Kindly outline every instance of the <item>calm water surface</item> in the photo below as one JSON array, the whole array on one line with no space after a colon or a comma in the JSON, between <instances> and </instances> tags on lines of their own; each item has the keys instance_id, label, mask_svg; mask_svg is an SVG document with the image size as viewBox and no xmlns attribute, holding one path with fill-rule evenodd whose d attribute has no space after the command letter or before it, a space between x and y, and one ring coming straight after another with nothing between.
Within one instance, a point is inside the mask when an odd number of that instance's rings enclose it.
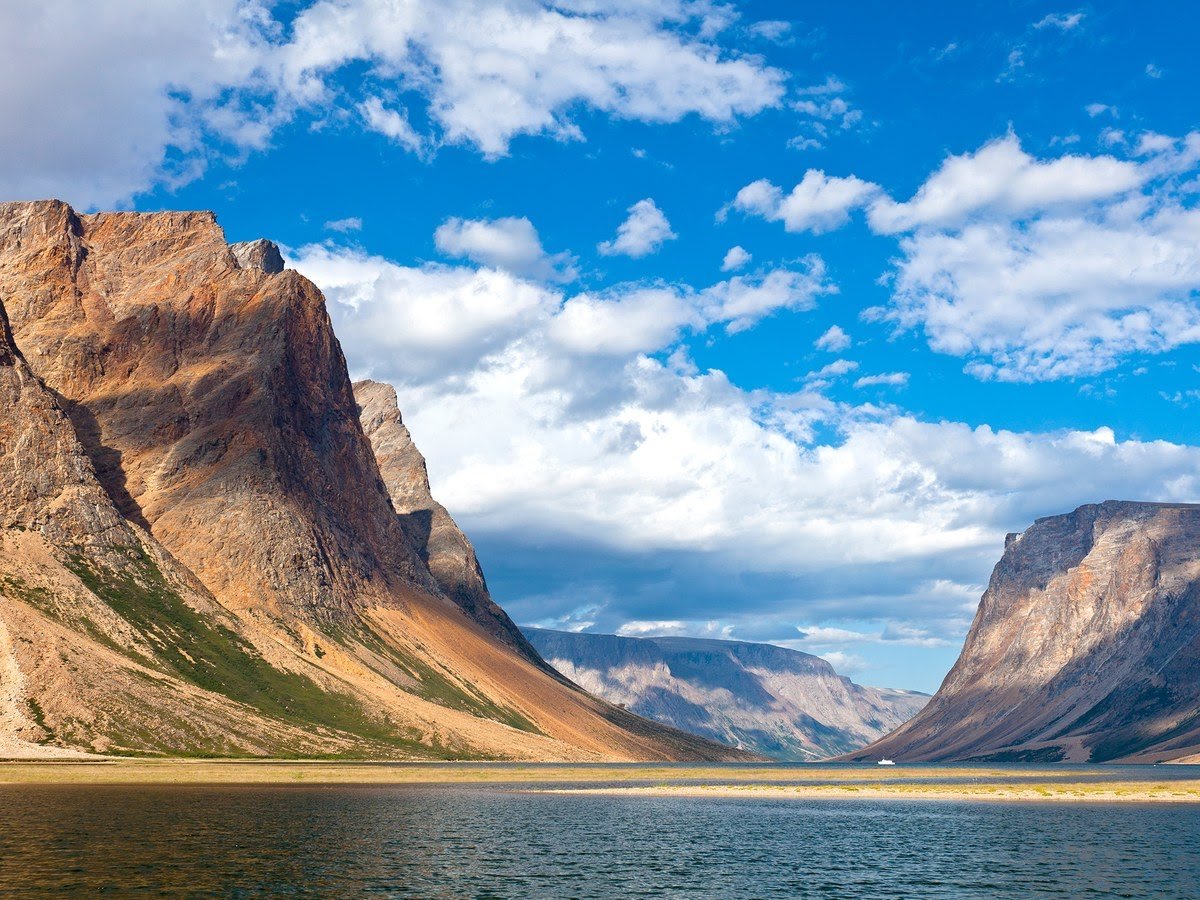
<instances>
[{"instance_id":1,"label":"calm water surface","mask_svg":"<svg viewBox=\"0 0 1200 900\"><path fill-rule=\"evenodd\" d=\"M0 896L130 894L250 897L276 895L335 897L368 895L430 897L899 897L1073 895L1200 897L1200 806L1069 805L614 797L537 795L490 786L52 787L0 786Z\"/></svg>"}]
</instances>

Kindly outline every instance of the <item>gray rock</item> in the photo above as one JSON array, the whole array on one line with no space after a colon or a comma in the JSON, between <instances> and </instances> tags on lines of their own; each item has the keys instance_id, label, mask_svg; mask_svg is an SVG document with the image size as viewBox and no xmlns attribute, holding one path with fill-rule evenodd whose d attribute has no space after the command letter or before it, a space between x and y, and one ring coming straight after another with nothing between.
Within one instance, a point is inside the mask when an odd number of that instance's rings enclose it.
<instances>
[{"instance_id":1,"label":"gray rock","mask_svg":"<svg viewBox=\"0 0 1200 900\"><path fill-rule=\"evenodd\" d=\"M822 759L863 746L913 716L928 700L928 694L860 686L837 674L827 661L812 655L769 644L676 637L638 638L526 628L525 632L536 649L564 675L591 692L640 715L710 739L726 742L765 756L786 760Z\"/></svg>"},{"instance_id":2,"label":"gray rock","mask_svg":"<svg viewBox=\"0 0 1200 900\"><path fill-rule=\"evenodd\" d=\"M1017 539L1006 541L1006 550L994 570L959 659L928 706L910 722L852 759L886 756L899 760L1166 761L1200 752L1200 505L1108 501L1037 521Z\"/></svg>"},{"instance_id":3,"label":"gray rock","mask_svg":"<svg viewBox=\"0 0 1200 900\"><path fill-rule=\"evenodd\" d=\"M252 241L231 244L230 248L241 269L258 269L268 274L277 274L284 271L284 261L278 247L274 242L264 239L259 239Z\"/></svg>"}]
</instances>

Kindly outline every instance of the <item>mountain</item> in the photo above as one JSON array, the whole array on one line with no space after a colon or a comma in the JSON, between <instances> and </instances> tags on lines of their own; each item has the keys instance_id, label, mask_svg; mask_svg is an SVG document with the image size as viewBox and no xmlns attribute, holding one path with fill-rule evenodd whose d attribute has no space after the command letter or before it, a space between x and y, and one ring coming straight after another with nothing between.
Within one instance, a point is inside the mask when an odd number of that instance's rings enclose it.
<instances>
[{"instance_id":1,"label":"mountain","mask_svg":"<svg viewBox=\"0 0 1200 900\"><path fill-rule=\"evenodd\" d=\"M911 718L927 701L929 696L909 691L862 687L837 674L829 663L818 657L769 644L676 637L638 638L526 628L524 633L547 661L570 679L599 696L646 717L707 738L735 745L769 757L788 760L816 760L859 748Z\"/></svg>"},{"instance_id":2,"label":"mountain","mask_svg":"<svg viewBox=\"0 0 1200 900\"><path fill-rule=\"evenodd\" d=\"M392 504L409 539L442 591L493 635L539 666L544 666L542 659L503 610L492 600L473 547L445 508L432 497L425 459L413 442L399 410L395 389L391 385L365 380L353 385L362 427L371 445Z\"/></svg>"},{"instance_id":3,"label":"mountain","mask_svg":"<svg viewBox=\"0 0 1200 900\"><path fill-rule=\"evenodd\" d=\"M959 658L928 706L910 722L852 758L869 759L883 755L899 760L1161 761L1181 759L1200 752L1200 506L1111 501L1082 507L1069 514L1040 519L1022 534L1009 535L1003 557L995 568Z\"/></svg>"},{"instance_id":4,"label":"mountain","mask_svg":"<svg viewBox=\"0 0 1200 900\"><path fill-rule=\"evenodd\" d=\"M482 575L459 591L441 563L443 542L412 527L414 510L394 503L363 425L342 354L317 287L284 266L277 247L265 240L230 246L211 212L78 214L60 201L0 204L0 307L6 312L0 358L0 672L0 739L6 752L50 753L74 748L114 753L322 755L547 759L715 759L735 751L639 719L550 673L484 589Z\"/></svg>"}]
</instances>

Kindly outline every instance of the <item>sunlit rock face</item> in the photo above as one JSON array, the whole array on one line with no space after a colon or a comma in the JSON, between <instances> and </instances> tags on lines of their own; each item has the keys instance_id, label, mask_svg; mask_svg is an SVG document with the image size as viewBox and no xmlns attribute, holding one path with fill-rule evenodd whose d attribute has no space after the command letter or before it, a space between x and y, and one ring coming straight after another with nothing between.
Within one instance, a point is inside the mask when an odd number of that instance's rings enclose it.
<instances>
[{"instance_id":1,"label":"sunlit rock face","mask_svg":"<svg viewBox=\"0 0 1200 900\"><path fill-rule=\"evenodd\" d=\"M420 536L397 510L364 427L341 350L317 286L285 267L277 247L266 240L229 245L212 212L79 214L59 201L0 204L0 521L0 755L93 751L240 755L285 754L546 759L714 759L738 757L736 751L652 724L588 695L549 670L488 595L472 551L447 514Z\"/></svg>"},{"instance_id":2,"label":"sunlit rock face","mask_svg":"<svg viewBox=\"0 0 1200 900\"><path fill-rule=\"evenodd\" d=\"M788 760L818 760L864 746L912 717L929 699L927 694L861 686L838 674L828 662L815 656L769 644L673 637L639 638L531 629L525 630L536 649L562 673L591 692L649 718L703 736L733 744L773 758Z\"/></svg>"},{"instance_id":3,"label":"sunlit rock face","mask_svg":"<svg viewBox=\"0 0 1200 900\"><path fill-rule=\"evenodd\" d=\"M924 711L906 725L865 751L862 758L882 755L907 760L966 760L1160 761L1187 757L1200 750L1200 506L1111 501L1039 520L1021 535L1011 536L991 578L958 661Z\"/></svg>"}]
</instances>

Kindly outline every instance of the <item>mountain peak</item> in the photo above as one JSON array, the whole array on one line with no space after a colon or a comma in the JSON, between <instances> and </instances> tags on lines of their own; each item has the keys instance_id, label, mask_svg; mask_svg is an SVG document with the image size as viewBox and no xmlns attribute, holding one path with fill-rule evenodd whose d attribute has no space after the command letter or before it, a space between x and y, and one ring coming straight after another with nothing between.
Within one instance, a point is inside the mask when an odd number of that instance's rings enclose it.
<instances>
[{"instance_id":1,"label":"mountain peak","mask_svg":"<svg viewBox=\"0 0 1200 900\"><path fill-rule=\"evenodd\" d=\"M1200 752L1200 727L1195 721L1200 695L1200 504L1109 501L1082 506L1070 513L1038 519L1016 540L1008 541L982 599L960 657L929 705L915 719L858 756L884 755L900 760L977 760L1162 761Z\"/></svg>"}]
</instances>

